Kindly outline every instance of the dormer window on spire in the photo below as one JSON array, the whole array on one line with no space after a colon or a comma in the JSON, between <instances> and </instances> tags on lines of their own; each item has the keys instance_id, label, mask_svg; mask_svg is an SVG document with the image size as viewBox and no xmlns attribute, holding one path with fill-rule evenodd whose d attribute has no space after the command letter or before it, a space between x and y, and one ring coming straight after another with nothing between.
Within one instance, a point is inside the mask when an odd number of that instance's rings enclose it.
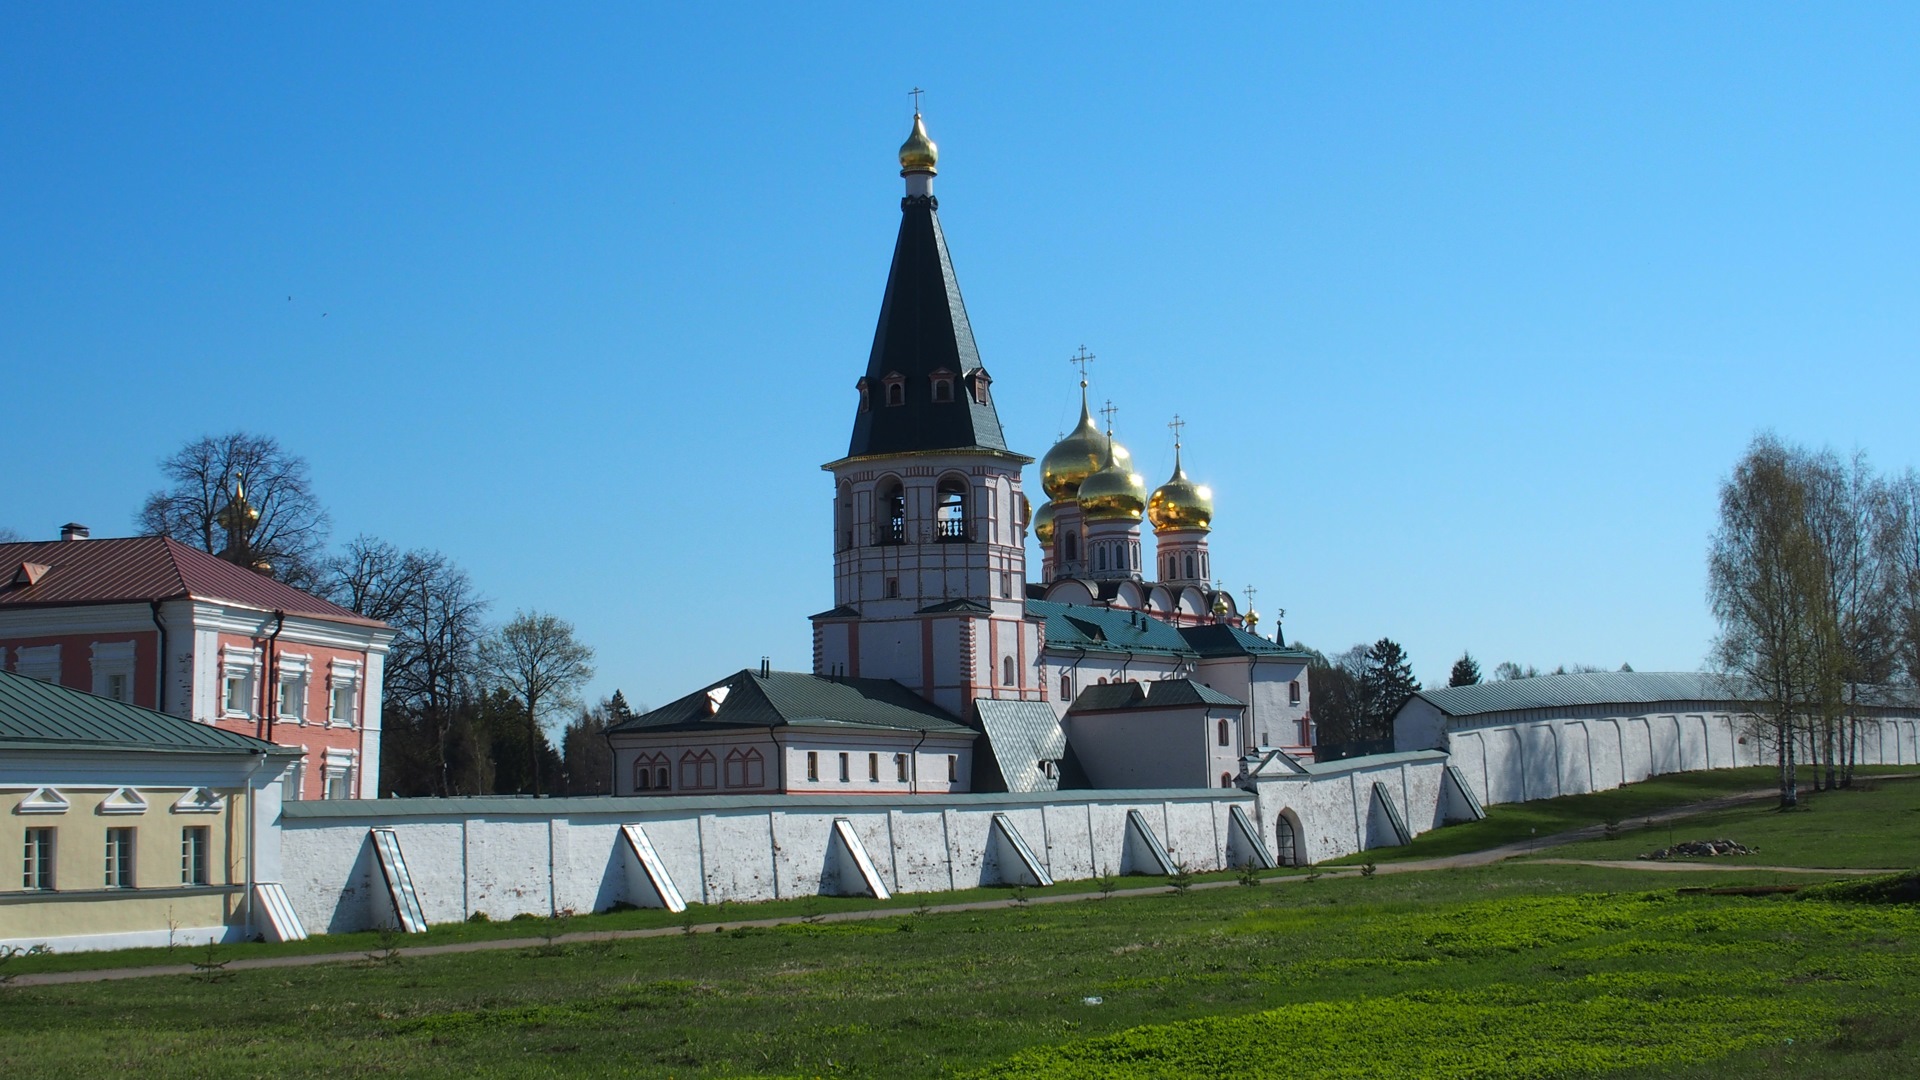
<instances>
[{"instance_id":1,"label":"dormer window on spire","mask_svg":"<svg viewBox=\"0 0 1920 1080\"><path fill-rule=\"evenodd\" d=\"M978 404L985 405L990 403L989 387L992 380L983 367L975 370L969 377L973 398Z\"/></svg>"},{"instance_id":2,"label":"dormer window on spire","mask_svg":"<svg viewBox=\"0 0 1920 1080\"><path fill-rule=\"evenodd\" d=\"M887 374L883 379L885 390L886 405L890 407L896 407L905 405L905 377L896 371Z\"/></svg>"},{"instance_id":3,"label":"dormer window on spire","mask_svg":"<svg viewBox=\"0 0 1920 1080\"><path fill-rule=\"evenodd\" d=\"M931 373L932 400L937 403L946 403L954 400L954 373L943 366Z\"/></svg>"},{"instance_id":4,"label":"dormer window on spire","mask_svg":"<svg viewBox=\"0 0 1920 1080\"><path fill-rule=\"evenodd\" d=\"M863 376L856 385L859 397L859 413L867 413L871 407L871 387L868 379Z\"/></svg>"}]
</instances>

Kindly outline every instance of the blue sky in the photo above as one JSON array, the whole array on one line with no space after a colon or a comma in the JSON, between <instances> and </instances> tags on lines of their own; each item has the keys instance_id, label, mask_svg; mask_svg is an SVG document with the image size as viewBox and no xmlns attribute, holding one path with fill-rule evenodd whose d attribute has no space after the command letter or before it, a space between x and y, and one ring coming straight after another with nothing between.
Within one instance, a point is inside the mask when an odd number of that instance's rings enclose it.
<instances>
[{"instance_id":1,"label":"blue sky","mask_svg":"<svg viewBox=\"0 0 1920 1080\"><path fill-rule=\"evenodd\" d=\"M1920 241L1920 10L1908 5L1266 5L1171 15L1163 5L732 8L680 5L249 8L23 4L0 2L0 367L8 383L0 525L48 538L68 519L124 535L164 453L206 432L262 430L308 459L341 541L361 532L443 551L467 568L500 615L535 607L572 619L601 656L593 691L658 704L763 655L796 670L811 662L806 615L830 605L829 484L817 466L843 453L898 220L897 148L917 84L941 155L942 219L1011 444L1037 458L1075 418L1074 348L1098 353L1093 381L1151 484L1171 469L1170 414L1187 417L1188 469L1217 490L1214 567L1301 640L1332 651L1388 634L1407 646L1422 679L1442 680L1453 657L1690 670L1710 642L1702 569L1717 485L1756 430L1870 455L1889 470L1919 461Z\"/></svg>"}]
</instances>

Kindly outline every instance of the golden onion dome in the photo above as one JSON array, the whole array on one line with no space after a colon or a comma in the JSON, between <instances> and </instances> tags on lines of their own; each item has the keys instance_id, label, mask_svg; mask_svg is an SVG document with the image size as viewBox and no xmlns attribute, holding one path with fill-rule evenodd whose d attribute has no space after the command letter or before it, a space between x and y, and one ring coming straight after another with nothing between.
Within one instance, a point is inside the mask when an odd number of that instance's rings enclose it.
<instances>
[{"instance_id":1,"label":"golden onion dome","mask_svg":"<svg viewBox=\"0 0 1920 1080\"><path fill-rule=\"evenodd\" d=\"M938 158L937 146L927 135L921 116L916 111L912 132L900 148L899 159L903 171L924 171L934 174Z\"/></svg>"},{"instance_id":2,"label":"golden onion dome","mask_svg":"<svg viewBox=\"0 0 1920 1080\"><path fill-rule=\"evenodd\" d=\"M1042 546L1050 546L1054 539L1056 511L1053 502L1048 502L1040 507L1033 515L1030 523L1033 534Z\"/></svg>"},{"instance_id":3,"label":"golden onion dome","mask_svg":"<svg viewBox=\"0 0 1920 1080\"><path fill-rule=\"evenodd\" d=\"M1116 459L1118 444L1112 444L1101 468L1078 485L1077 502L1087 521L1139 521L1146 503L1146 488L1142 478Z\"/></svg>"},{"instance_id":4,"label":"golden onion dome","mask_svg":"<svg viewBox=\"0 0 1920 1080\"><path fill-rule=\"evenodd\" d=\"M236 477L233 495L216 517L217 522L224 528L231 531L249 531L260 519L260 511L253 507L246 497L243 477Z\"/></svg>"},{"instance_id":5,"label":"golden onion dome","mask_svg":"<svg viewBox=\"0 0 1920 1080\"><path fill-rule=\"evenodd\" d=\"M1225 591L1218 591L1215 595L1211 610L1216 617L1224 617L1232 613L1232 603Z\"/></svg>"},{"instance_id":6,"label":"golden onion dome","mask_svg":"<svg viewBox=\"0 0 1920 1080\"><path fill-rule=\"evenodd\" d=\"M1209 530L1214 510L1211 490L1208 486L1194 483L1185 474L1181 462L1179 449L1176 445L1176 462L1172 478L1152 493L1148 506L1148 516L1156 531L1183 530Z\"/></svg>"},{"instance_id":7,"label":"golden onion dome","mask_svg":"<svg viewBox=\"0 0 1920 1080\"><path fill-rule=\"evenodd\" d=\"M1083 384L1082 416L1076 428L1047 452L1041 461L1041 479L1043 489L1052 500L1061 501L1075 498L1083 482L1102 467L1107 455L1110 441L1093 422L1087 403ZM1131 470L1131 453L1123 446L1112 442L1111 447L1115 460L1121 468Z\"/></svg>"}]
</instances>

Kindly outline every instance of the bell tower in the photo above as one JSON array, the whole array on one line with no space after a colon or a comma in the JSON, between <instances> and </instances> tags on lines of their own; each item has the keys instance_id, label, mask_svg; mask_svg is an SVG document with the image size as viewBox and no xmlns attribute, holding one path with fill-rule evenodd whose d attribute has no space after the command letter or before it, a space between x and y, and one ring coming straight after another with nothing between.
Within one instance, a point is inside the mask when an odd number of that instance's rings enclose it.
<instances>
[{"instance_id":1,"label":"bell tower","mask_svg":"<svg viewBox=\"0 0 1920 1080\"><path fill-rule=\"evenodd\" d=\"M918 112L898 158L905 185L900 228L865 374L856 382L857 404L847 455L822 466L834 479L834 607L813 617L816 674L894 679L956 715L968 717L976 699L1044 700L1038 625L1025 617L1025 539L1030 508L1021 488L1021 469L1033 459L1008 450L948 253L933 191L939 153Z\"/></svg>"}]
</instances>

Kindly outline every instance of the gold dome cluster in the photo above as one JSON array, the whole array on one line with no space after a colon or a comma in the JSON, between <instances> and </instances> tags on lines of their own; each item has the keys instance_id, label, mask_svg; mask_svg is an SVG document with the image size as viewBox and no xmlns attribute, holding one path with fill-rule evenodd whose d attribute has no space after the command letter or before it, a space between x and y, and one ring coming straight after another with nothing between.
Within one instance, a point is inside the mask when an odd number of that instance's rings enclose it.
<instances>
[{"instance_id":1,"label":"gold dome cluster","mask_svg":"<svg viewBox=\"0 0 1920 1080\"><path fill-rule=\"evenodd\" d=\"M1175 530L1209 530L1213 515L1212 491L1207 485L1196 484L1187 477L1181 464L1179 447L1176 443L1176 461L1172 478L1152 493L1148 506L1148 517L1157 532Z\"/></svg>"},{"instance_id":2,"label":"gold dome cluster","mask_svg":"<svg viewBox=\"0 0 1920 1080\"><path fill-rule=\"evenodd\" d=\"M1147 494L1143 478L1130 469L1130 459L1124 464L1117 457L1121 450L1108 435L1109 449L1100 468L1078 485L1077 501L1086 520L1090 522L1105 521L1139 520L1145 507Z\"/></svg>"},{"instance_id":3,"label":"gold dome cluster","mask_svg":"<svg viewBox=\"0 0 1920 1080\"><path fill-rule=\"evenodd\" d=\"M936 144L928 137L920 114L916 111L911 134L900 148L899 159L903 173L909 171L937 172L938 150Z\"/></svg>"},{"instance_id":4,"label":"gold dome cluster","mask_svg":"<svg viewBox=\"0 0 1920 1080\"><path fill-rule=\"evenodd\" d=\"M1043 490L1050 499L1058 501L1076 497L1083 483L1104 465L1109 448L1110 439L1098 429L1091 417L1083 387L1082 415L1076 428L1047 452L1041 463L1041 478ZM1131 469L1131 453L1124 447L1114 443L1110 446L1115 460L1122 468Z\"/></svg>"}]
</instances>

